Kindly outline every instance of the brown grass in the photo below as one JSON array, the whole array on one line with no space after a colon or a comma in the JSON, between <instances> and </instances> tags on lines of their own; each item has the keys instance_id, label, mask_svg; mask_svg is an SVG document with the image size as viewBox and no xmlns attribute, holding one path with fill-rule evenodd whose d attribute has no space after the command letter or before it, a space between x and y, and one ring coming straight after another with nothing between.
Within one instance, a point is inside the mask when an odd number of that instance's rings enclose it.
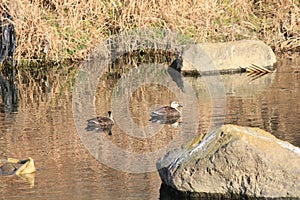
<instances>
[{"instance_id":1,"label":"brown grass","mask_svg":"<svg viewBox=\"0 0 300 200\"><path fill-rule=\"evenodd\" d=\"M272 47L276 52L299 51L300 47L300 0L294 0L200 0L186 1L164 0L148 0L144 1L134 0L63 0L4 0L0 5L2 10L8 8L8 12L13 16L15 27L17 32L18 46L15 54L18 61L29 61L33 60L49 62L60 62L68 60L74 61L84 59L93 48L111 35L132 29L150 27L165 28L183 33L199 42L223 42L244 39L260 39Z\"/></svg>"}]
</instances>

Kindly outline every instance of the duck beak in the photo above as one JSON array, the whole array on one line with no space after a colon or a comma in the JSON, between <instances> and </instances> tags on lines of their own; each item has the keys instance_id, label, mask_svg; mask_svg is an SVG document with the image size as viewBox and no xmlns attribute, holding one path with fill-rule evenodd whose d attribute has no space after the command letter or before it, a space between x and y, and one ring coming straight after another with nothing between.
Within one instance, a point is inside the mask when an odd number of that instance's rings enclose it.
<instances>
[{"instance_id":1,"label":"duck beak","mask_svg":"<svg viewBox=\"0 0 300 200\"><path fill-rule=\"evenodd\" d=\"M180 103L178 107L183 107Z\"/></svg>"}]
</instances>

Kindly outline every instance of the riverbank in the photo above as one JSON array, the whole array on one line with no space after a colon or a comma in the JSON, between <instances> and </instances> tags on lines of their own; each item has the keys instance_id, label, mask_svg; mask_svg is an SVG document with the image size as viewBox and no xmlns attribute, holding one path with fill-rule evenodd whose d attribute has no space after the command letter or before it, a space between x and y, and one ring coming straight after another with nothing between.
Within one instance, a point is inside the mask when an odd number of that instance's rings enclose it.
<instances>
[{"instance_id":1,"label":"riverbank","mask_svg":"<svg viewBox=\"0 0 300 200\"><path fill-rule=\"evenodd\" d=\"M275 0L248 1L248 2L238 0L230 1L205 1L191 3L187 1L140 1L135 0L115 1L100 1L95 0L85 1L66 0L62 2L58 0L38 0L34 1L24 0L17 0L13 1L5 0L0 7L12 14L17 35L18 46L15 53L16 60L20 63L43 62L49 63L54 62L81 61L101 42L113 34L117 34L128 30L142 28L164 28L181 33L200 43L209 42L225 42L243 39L261 39L277 53L300 50L300 22L299 1L285 1L279 2Z\"/></svg>"}]
</instances>

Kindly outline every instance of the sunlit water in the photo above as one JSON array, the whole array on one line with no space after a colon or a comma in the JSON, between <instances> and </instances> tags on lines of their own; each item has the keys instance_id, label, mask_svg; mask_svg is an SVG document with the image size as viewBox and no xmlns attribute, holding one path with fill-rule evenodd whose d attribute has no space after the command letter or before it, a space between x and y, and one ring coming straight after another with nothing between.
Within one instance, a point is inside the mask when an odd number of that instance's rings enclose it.
<instances>
[{"instance_id":1,"label":"sunlit water","mask_svg":"<svg viewBox=\"0 0 300 200\"><path fill-rule=\"evenodd\" d=\"M106 139L119 148L140 154L147 152L153 152L164 147L175 139L180 146L182 132L189 133L195 130L200 134L207 132L211 127L211 123L216 122L232 123L238 125L259 127L270 132L279 138L300 147L300 67L299 60L291 60L285 59L279 61L276 72L254 80L244 74L222 76L226 90L226 113L212 113L213 108L220 105L212 104L209 94L200 78L196 79L190 78L182 80L192 86L195 94L199 100L193 103L193 98L184 101L182 125L178 127L170 125L163 126L149 122L149 114L151 110L161 105L169 104L171 100L183 100L185 93L180 93L176 84L168 81L164 87L156 83L142 85L132 90L128 101L126 105L127 113L119 112L117 107L112 108L112 96L120 98L119 104L121 108L122 98L117 95L122 92L126 93L131 84L121 87L116 79L104 78L99 81L95 102L95 113L103 115L109 110L113 110L116 123L112 130L112 134L93 132L84 132L81 126L77 124L73 117L71 80L63 73L49 77L50 87L46 90L42 90L42 82L30 78L26 82L18 81L17 86L19 90L19 104L18 113L12 113L4 112L0 114L0 157L26 158L30 156L34 159L38 170L34 175L34 185L18 176L0 177L0 193L1 199L157 199L166 199L170 196L164 192L160 193L161 181L157 172L153 171L142 173L131 173L125 172L120 169L134 169L133 161L123 162L122 158L111 159L111 163L119 165L119 170L101 163L101 159L87 147L86 141L82 139L84 133L96 144L101 144L101 137ZM105 156L115 155L103 146L95 152ZM138 136L144 137L135 137L135 131L137 126L141 129ZM130 122L128 126L136 125L136 127L124 127L129 119L134 123ZM194 119L192 111L196 111L198 118ZM133 84L140 79L133 79L129 81ZM87 121L86 117L82 115L82 122ZM156 163L149 163L151 169ZM197 128L193 127L196 120ZM177 93L171 92L170 88Z\"/></svg>"}]
</instances>

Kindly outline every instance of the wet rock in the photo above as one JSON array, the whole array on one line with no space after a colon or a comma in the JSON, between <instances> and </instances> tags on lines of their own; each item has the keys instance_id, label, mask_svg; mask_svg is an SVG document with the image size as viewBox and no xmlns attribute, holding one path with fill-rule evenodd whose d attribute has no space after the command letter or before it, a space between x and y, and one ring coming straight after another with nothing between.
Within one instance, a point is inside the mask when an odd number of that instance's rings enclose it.
<instances>
[{"instance_id":1,"label":"wet rock","mask_svg":"<svg viewBox=\"0 0 300 200\"><path fill-rule=\"evenodd\" d=\"M22 160L12 158L8 158L1 161L0 164L0 175L14 175L14 174L18 175L25 174L29 174L35 172L36 170L34 163L34 161L30 156L28 159Z\"/></svg>"},{"instance_id":2,"label":"wet rock","mask_svg":"<svg viewBox=\"0 0 300 200\"><path fill-rule=\"evenodd\" d=\"M267 68L271 70L276 62L276 57L272 49L263 42L258 40L241 40L239 41L230 42L224 43L207 43L195 45L188 46L183 50L181 58L176 60L176 69L180 69L183 74L204 74L216 72L228 73L235 72L244 72L246 68L251 66L253 64Z\"/></svg>"},{"instance_id":3,"label":"wet rock","mask_svg":"<svg viewBox=\"0 0 300 200\"><path fill-rule=\"evenodd\" d=\"M287 197L300 197L300 148L294 146L289 143L278 139L269 133L257 128L243 127L232 125L223 125L222 127L208 134L203 138L198 138L182 147L168 153L156 163L161 178L164 184L181 193L196 196L211 196L216 195L219 199L220 195L227 198L239 197L272 198Z\"/></svg>"}]
</instances>

